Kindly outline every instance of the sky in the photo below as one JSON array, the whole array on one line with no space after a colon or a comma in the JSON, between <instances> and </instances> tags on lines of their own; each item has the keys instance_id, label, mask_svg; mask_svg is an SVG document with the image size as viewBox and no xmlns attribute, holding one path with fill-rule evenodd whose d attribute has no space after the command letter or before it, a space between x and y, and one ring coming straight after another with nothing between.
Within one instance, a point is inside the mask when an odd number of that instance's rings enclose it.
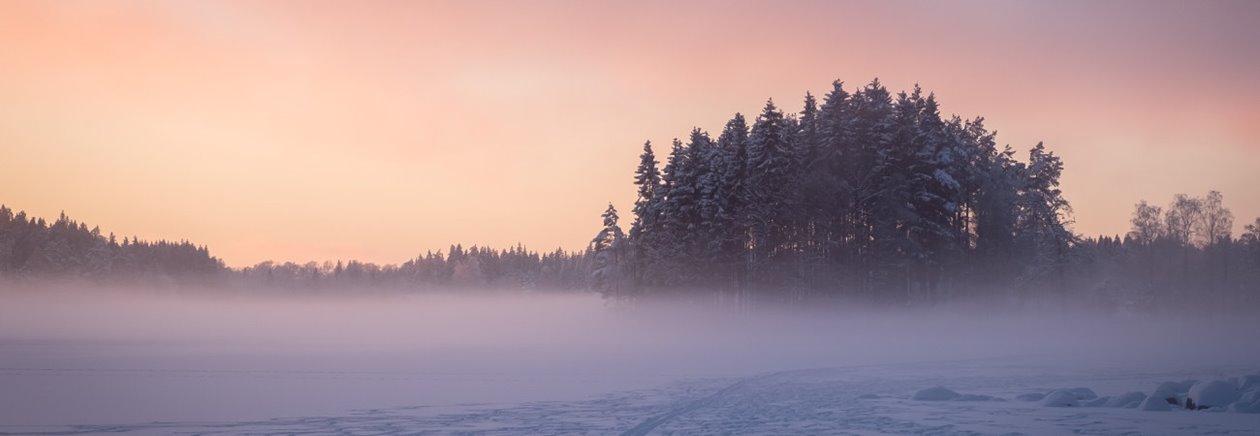
<instances>
[{"instance_id":1,"label":"sky","mask_svg":"<svg viewBox=\"0 0 1260 436\"><path fill-rule=\"evenodd\" d=\"M232 267L270 259L294 261L352 259L394 264L456 242L501 247L520 243L537 250L582 249L600 228L600 213L612 201L628 226L635 193L631 180L644 140L653 140L662 156L669 141L699 127L715 134L735 112L756 115L768 98L795 112L807 90L821 96L837 78L851 90L877 77L895 92L919 84L939 97L943 113L983 117L1002 143L1024 152L1040 140L1064 160L1063 188L1074 209L1074 230L1087 236L1126 233L1133 205L1140 199L1166 205L1177 192L1199 195L1218 189L1236 216L1236 232L1260 215L1260 87L1254 83L1260 68L1260 1L961 1L955 2L583 1L181 1L51 2L17 0L0 3L0 204L52 219L61 211L110 232L150 239L185 239L203 244Z\"/></svg>"}]
</instances>

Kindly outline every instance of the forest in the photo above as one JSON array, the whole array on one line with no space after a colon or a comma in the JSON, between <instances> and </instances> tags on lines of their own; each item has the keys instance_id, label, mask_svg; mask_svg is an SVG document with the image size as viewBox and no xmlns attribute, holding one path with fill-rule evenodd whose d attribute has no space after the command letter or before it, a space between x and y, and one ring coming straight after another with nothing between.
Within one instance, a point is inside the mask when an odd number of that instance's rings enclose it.
<instances>
[{"instance_id":1,"label":"forest","mask_svg":"<svg viewBox=\"0 0 1260 436\"><path fill-rule=\"evenodd\" d=\"M609 203L596 237L581 251L536 252L519 245L503 249L455 244L444 251L428 251L402 263L381 265L353 260L297 263L268 261L241 268L229 268L206 248L187 241L149 241L103 233L63 214L52 223L0 206L0 283L54 279L108 283L335 293L350 290L512 289L595 290L616 303L653 298L679 298L737 306L750 301L799 302L838 300L894 305L929 305L969 299L1068 297L1104 307L1136 309L1189 302L1245 307L1260 301L1260 217L1235 237L1233 216L1219 191L1199 197L1176 193L1165 208L1143 201L1136 203L1127 235L1082 236L1072 231L1072 208L1059 186L1065 163L1041 142L1023 154L999 142L982 118L942 117L935 95L918 88L894 94L876 80L850 92L839 80L820 101L807 92L799 112L785 112L770 100L752 121L737 112L715 138L697 127L683 140L673 139L663 163L648 141L632 174L637 195L628 231L623 231L617 209Z\"/></svg>"},{"instance_id":2,"label":"forest","mask_svg":"<svg viewBox=\"0 0 1260 436\"><path fill-rule=\"evenodd\" d=\"M521 246L500 250L484 247L453 245L445 252L428 252L399 264L380 265L362 261L312 262L303 263L266 261L244 268L229 268L206 248L186 241L175 242L165 241L149 242L125 236L120 243L114 234L103 235L99 228L91 228L62 214L53 224L0 205L0 285L6 281L71 280L122 286L139 285L185 288L219 287L242 290L279 291L298 293L337 292L376 289L388 290L425 289L499 288L565 290L584 289L589 274L588 255L560 250L541 254Z\"/></svg>"},{"instance_id":3,"label":"forest","mask_svg":"<svg viewBox=\"0 0 1260 436\"><path fill-rule=\"evenodd\" d=\"M1176 299L1255 302L1260 289L1260 218L1239 238L1232 237L1233 217L1218 191L1201 198L1178 194L1166 210L1141 201L1134 212L1132 232L1125 235L1085 237L1072 232L1071 206L1059 186L1065 163L1039 142L1021 159L1011 146L998 147L995 133L986 127L983 118L941 117L936 96L917 87L894 95L876 80L850 93L839 80L821 102L807 92L800 113L785 113L770 100L751 123L738 112L715 138L699 128L672 142L662 168L651 143L645 143L633 180L638 192L628 233L622 231L613 205L603 214L604 227L591 243L595 253L593 286L611 298L632 299L648 296L699 296L720 301L762 300L803 301L834 297L892 304L928 304L961 298L1076 296L1102 304L1139 306Z\"/></svg>"}]
</instances>

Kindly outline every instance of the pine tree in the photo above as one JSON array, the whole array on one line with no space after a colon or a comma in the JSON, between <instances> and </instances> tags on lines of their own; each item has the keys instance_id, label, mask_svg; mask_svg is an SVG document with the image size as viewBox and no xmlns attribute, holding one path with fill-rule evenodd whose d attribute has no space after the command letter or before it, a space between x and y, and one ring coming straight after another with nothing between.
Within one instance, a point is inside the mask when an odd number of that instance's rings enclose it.
<instances>
[{"instance_id":1,"label":"pine tree","mask_svg":"<svg viewBox=\"0 0 1260 436\"><path fill-rule=\"evenodd\" d=\"M720 245L715 267L716 285L732 287L736 295L742 294L747 277L746 252L749 240L748 228L744 216L751 201L747 183L748 173L748 143L749 129L743 116L737 112L726 124L716 143L717 150L714 165L718 170L714 196L717 204L717 213L713 219L713 226L719 231L714 240Z\"/></svg>"},{"instance_id":2,"label":"pine tree","mask_svg":"<svg viewBox=\"0 0 1260 436\"><path fill-rule=\"evenodd\" d=\"M1063 169L1062 161L1051 152L1047 152L1043 144L1039 143L1029 151L1029 161L1025 170L1024 184L1018 204L1020 212L1016 232L1019 236L1017 241L1026 253L1027 277L1034 280L1053 279L1057 285L1062 286L1062 279L1067 260L1067 250L1076 238L1066 227L1071 209L1059 188L1059 178Z\"/></svg>"},{"instance_id":3,"label":"pine tree","mask_svg":"<svg viewBox=\"0 0 1260 436\"><path fill-rule=\"evenodd\" d=\"M843 81L833 81L833 90L827 94L819 111L819 138L818 158L807 172L812 188L807 183L806 192L814 192L818 219L827 221L818 225L827 225L828 233L820 242L828 253L827 258L837 265L852 266L857 258L854 240L858 218L853 185L856 169L848 163L857 155L852 139L854 123L853 114L853 103L848 92L843 89Z\"/></svg>"},{"instance_id":4,"label":"pine tree","mask_svg":"<svg viewBox=\"0 0 1260 436\"><path fill-rule=\"evenodd\" d=\"M659 247L659 258L664 275L663 280L666 285L675 286L694 283L697 278L695 272L696 260L692 257L700 216L698 206L696 186L696 164L692 159L692 154L682 142L675 139L662 174L664 197L660 202L659 215L662 230L667 238Z\"/></svg>"},{"instance_id":5,"label":"pine tree","mask_svg":"<svg viewBox=\"0 0 1260 436\"><path fill-rule=\"evenodd\" d=\"M793 141L796 172L793 183L797 188L793 193L792 239L796 242L802 278L806 279L818 276L817 271L825 260L828 234L832 220L827 211L828 199L832 180L828 176L828 164L824 159L822 126L816 100L813 95L807 92ZM814 287L813 282L803 286Z\"/></svg>"},{"instance_id":6,"label":"pine tree","mask_svg":"<svg viewBox=\"0 0 1260 436\"><path fill-rule=\"evenodd\" d=\"M688 232L688 237L685 241L688 253L697 265L696 274L699 283L711 283L718 273L721 256L721 236L725 229L721 227L723 213L721 209L720 186L723 173L722 157L717 145L706 132L696 128L690 133L687 149L693 169L692 181L696 208L696 227Z\"/></svg>"},{"instance_id":7,"label":"pine tree","mask_svg":"<svg viewBox=\"0 0 1260 436\"><path fill-rule=\"evenodd\" d=\"M627 297L625 265L624 264L627 252L625 236L618 224L618 216L615 207L610 203L602 215L603 227L591 242L590 250L594 253L593 268L591 277L593 288L607 297L621 299Z\"/></svg>"},{"instance_id":8,"label":"pine tree","mask_svg":"<svg viewBox=\"0 0 1260 436\"><path fill-rule=\"evenodd\" d=\"M898 113L890 94L876 78L855 97L853 139L855 145L854 158L848 162L853 168L850 184L853 188L854 208L857 219L855 237L860 268L867 272L862 288L865 292L880 291L886 301L898 298L904 289L903 260L900 255L905 246L905 237L899 228L900 224L908 215L906 204L906 175L900 168L905 151L897 145L898 135L909 137L905 127L898 125Z\"/></svg>"},{"instance_id":9,"label":"pine tree","mask_svg":"<svg viewBox=\"0 0 1260 436\"><path fill-rule=\"evenodd\" d=\"M749 202L743 217L751 235L750 271L766 284L772 283L767 276L770 271L769 264L786 246L792 206L788 200L796 189L794 185L795 162L791 142L793 134L790 123L772 102L768 101L763 111L751 129L748 140L748 170L747 185Z\"/></svg>"},{"instance_id":10,"label":"pine tree","mask_svg":"<svg viewBox=\"0 0 1260 436\"><path fill-rule=\"evenodd\" d=\"M659 268L661 252L667 240L661 225L660 212L660 204L664 199L661 176L656 159L649 141L644 144L639 164L636 169L634 182L638 189L638 194L633 211L635 218L629 234L631 249L630 274L634 283L639 286L653 286L659 282L660 274Z\"/></svg>"},{"instance_id":11,"label":"pine tree","mask_svg":"<svg viewBox=\"0 0 1260 436\"><path fill-rule=\"evenodd\" d=\"M956 151L951 148L945 123L940 119L939 109L933 94L923 97L920 87L916 85L909 101L915 108L914 136L911 143L908 166L910 174L910 195L909 200L914 218L907 230L914 251L910 253L913 266L911 284L922 298L938 299L938 287L943 279L943 268L945 264L954 262L959 256L960 243L955 228L955 221L961 202L961 185L952 173L954 169L951 165Z\"/></svg>"}]
</instances>

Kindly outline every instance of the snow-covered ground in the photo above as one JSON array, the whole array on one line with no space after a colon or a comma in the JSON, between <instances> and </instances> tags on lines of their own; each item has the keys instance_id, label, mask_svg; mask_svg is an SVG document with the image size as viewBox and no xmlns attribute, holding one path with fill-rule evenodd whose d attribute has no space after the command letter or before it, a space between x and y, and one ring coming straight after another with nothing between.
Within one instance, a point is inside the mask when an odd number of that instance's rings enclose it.
<instances>
[{"instance_id":1,"label":"snow-covered ground","mask_svg":"<svg viewBox=\"0 0 1260 436\"><path fill-rule=\"evenodd\" d=\"M843 317L773 314L702 315L692 307L652 317L611 311L593 299L563 297L314 302L75 299L9 298L0 311L0 434L403 434L432 433L559 434L1260 434L1260 413L1244 413L1260 394L1260 342L1247 321L1140 320L1076 315L962 317L958 315L911 314ZM1134 394L1169 396L1179 403L1154 412L1158 402L1144 401ZM1232 406L1185 410L1187 397L1197 404L1232 400Z\"/></svg>"}]
</instances>

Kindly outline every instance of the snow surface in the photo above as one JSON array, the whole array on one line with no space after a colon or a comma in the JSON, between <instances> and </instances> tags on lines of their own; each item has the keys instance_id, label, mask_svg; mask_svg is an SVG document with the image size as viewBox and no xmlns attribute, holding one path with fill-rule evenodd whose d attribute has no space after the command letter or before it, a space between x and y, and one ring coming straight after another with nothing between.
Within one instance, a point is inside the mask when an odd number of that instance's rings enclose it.
<instances>
[{"instance_id":1,"label":"snow surface","mask_svg":"<svg viewBox=\"0 0 1260 436\"><path fill-rule=\"evenodd\" d=\"M1227 407L1239 399L1239 393L1237 385L1235 381L1223 380L1200 381L1189 389L1187 397L1193 401L1193 405L1199 408L1220 407Z\"/></svg>"},{"instance_id":2,"label":"snow surface","mask_svg":"<svg viewBox=\"0 0 1260 436\"><path fill-rule=\"evenodd\" d=\"M155 420L106 424L48 425L5 425L0 432L15 434L79 434L124 432L128 434L237 434L241 433L390 434L436 429L446 433L473 432L489 434L550 434L573 433L638 435L651 434L771 434L794 433L825 434L1073 434L1253 434L1260 426L1260 414L1190 412L1184 410L1156 413L1124 408L1043 407L1014 402L986 401L926 401L913 399L914 387L948 379L970 391L1002 396L1012 391L1050 384L1090 383L1110 389L1121 386L1150 385L1152 380L1180 376L1187 373L1140 373L1119 369L1037 375L1038 365L1023 359L981 360L825 368L774 372L734 378L684 379L648 389L606 392L577 400L545 400L493 403L422 404L346 410L341 413L282 416L234 421L183 421ZM284 374L226 376L274 379ZM305 378L305 382L322 383L330 375ZM141 377L164 378L174 375L146 374ZM215 383L211 375L201 388ZM1056 392L1076 401L1068 392Z\"/></svg>"},{"instance_id":3,"label":"snow surface","mask_svg":"<svg viewBox=\"0 0 1260 436\"><path fill-rule=\"evenodd\" d=\"M877 318L851 316L825 322L797 317L772 318L770 322L708 320L713 326L674 324L677 314L645 321L618 321L596 300L558 300L547 302L511 300L499 305L485 301L360 302L231 304L202 313L207 304L163 303L146 310L133 304L32 302L0 306L0 434L408 434L429 432L495 434L1251 434L1260 433L1260 390L1248 389L1223 413L1187 410L1148 393L1209 400L1213 381L1243 383L1260 374L1260 357L1252 349L1216 348L1241 338L1204 341L1178 327L1151 337L1133 336L1150 326L1105 329L1089 324L1062 337L1046 336L1042 325L967 323L924 316ZM1168 352L1183 349L1197 361ZM1042 336L1026 346L1031 331ZM701 316L688 307L692 322Z\"/></svg>"},{"instance_id":4,"label":"snow surface","mask_svg":"<svg viewBox=\"0 0 1260 436\"><path fill-rule=\"evenodd\" d=\"M937 386L925 389L916 392L912 397L913 400L924 401L947 401L956 400L962 397L962 395L956 392L941 386Z\"/></svg>"}]
</instances>

